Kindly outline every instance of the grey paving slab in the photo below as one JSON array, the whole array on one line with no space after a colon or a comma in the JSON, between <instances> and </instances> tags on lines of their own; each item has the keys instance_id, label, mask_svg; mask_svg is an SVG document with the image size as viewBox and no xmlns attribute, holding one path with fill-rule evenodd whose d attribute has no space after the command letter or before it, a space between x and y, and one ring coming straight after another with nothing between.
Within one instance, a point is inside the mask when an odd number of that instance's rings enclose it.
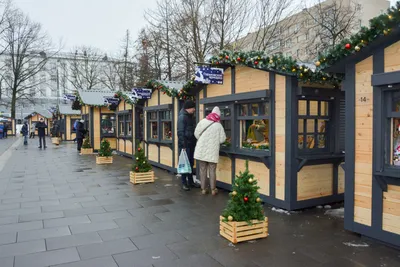
<instances>
[{"instance_id":1,"label":"grey paving slab","mask_svg":"<svg viewBox=\"0 0 400 267\"><path fill-rule=\"evenodd\" d=\"M104 230L113 229L118 228L118 225L113 221L107 221L103 222L97 222L74 225L71 225L70 228L72 233L75 234L87 232L92 232Z\"/></svg>"},{"instance_id":2,"label":"grey paving slab","mask_svg":"<svg viewBox=\"0 0 400 267\"><path fill-rule=\"evenodd\" d=\"M102 239L105 241L120 239L139 236L150 234L150 232L148 229L141 225L133 225L130 227L113 229L100 231L98 232Z\"/></svg>"},{"instance_id":3,"label":"grey paving slab","mask_svg":"<svg viewBox=\"0 0 400 267\"><path fill-rule=\"evenodd\" d=\"M151 266L158 263L162 261L167 261L177 259L177 256L173 253L166 247L157 247L153 248L124 253L113 256L119 267L145 266Z\"/></svg>"},{"instance_id":4,"label":"grey paving slab","mask_svg":"<svg viewBox=\"0 0 400 267\"><path fill-rule=\"evenodd\" d=\"M40 198L41 200L45 200L60 199L58 200L64 199L73 198L75 195L72 193L68 194L55 194L41 195Z\"/></svg>"},{"instance_id":5,"label":"grey paving slab","mask_svg":"<svg viewBox=\"0 0 400 267\"><path fill-rule=\"evenodd\" d=\"M54 265L50 267L119 267L111 256L107 256L109 257L104 257L93 259L75 262L58 265Z\"/></svg>"},{"instance_id":6,"label":"grey paving slab","mask_svg":"<svg viewBox=\"0 0 400 267\"><path fill-rule=\"evenodd\" d=\"M0 258L13 256L22 255L39 252L47 250L46 249L44 240L37 240L35 241L26 242L10 244L0 246Z\"/></svg>"},{"instance_id":7,"label":"grey paving slab","mask_svg":"<svg viewBox=\"0 0 400 267\"><path fill-rule=\"evenodd\" d=\"M114 212L110 212L98 214L95 214L89 215L89 217L92 222L105 221L113 220L123 218L132 218L132 216L129 212L125 211L118 211Z\"/></svg>"},{"instance_id":8,"label":"grey paving slab","mask_svg":"<svg viewBox=\"0 0 400 267\"><path fill-rule=\"evenodd\" d=\"M157 262L152 265L155 267L189 267L187 266L194 267L220 267L224 266L222 265L218 262L206 254L197 254L195 255L186 256L184 257L179 259L167 261L163 261Z\"/></svg>"},{"instance_id":9,"label":"grey paving slab","mask_svg":"<svg viewBox=\"0 0 400 267\"><path fill-rule=\"evenodd\" d=\"M99 207L82 208L70 210L66 210L64 211L65 217L73 217L82 215L86 215L102 213L106 212L104 208L99 206Z\"/></svg>"},{"instance_id":10,"label":"grey paving slab","mask_svg":"<svg viewBox=\"0 0 400 267\"><path fill-rule=\"evenodd\" d=\"M4 233L17 232L27 230L32 230L41 229L43 228L43 224L42 221L37 221L33 222L27 222L12 224L2 225L0 228L0 233Z\"/></svg>"},{"instance_id":11,"label":"grey paving slab","mask_svg":"<svg viewBox=\"0 0 400 267\"><path fill-rule=\"evenodd\" d=\"M126 252L133 251L137 250L137 247L132 243L130 239L120 239L118 240L109 241L101 243L82 246L77 248L80 256L82 260L96 258L105 256L109 256Z\"/></svg>"},{"instance_id":12,"label":"grey paving slab","mask_svg":"<svg viewBox=\"0 0 400 267\"><path fill-rule=\"evenodd\" d=\"M32 202L41 200L38 198L40 197L34 197L24 198L20 197L18 198L6 199L2 200L2 203L5 204L15 203L19 203Z\"/></svg>"},{"instance_id":13,"label":"grey paving slab","mask_svg":"<svg viewBox=\"0 0 400 267\"><path fill-rule=\"evenodd\" d=\"M14 265L14 257L9 257L5 258L1 258L0 261L0 266L3 267L13 267Z\"/></svg>"},{"instance_id":14,"label":"grey paving slab","mask_svg":"<svg viewBox=\"0 0 400 267\"><path fill-rule=\"evenodd\" d=\"M183 242L187 241L183 236L174 231L168 231L170 232L165 232L157 234L151 234L143 236L132 237L131 239L136 246L140 249L144 249L159 246L164 246L170 244L176 243Z\"/></svg>"},{"instance_id":15,"label":"grey paving slab","mask_svg":"<svg viewBox=\"0 0 400 267\"><path fill-rule=\"evenodd\" d=\"M14 267L42 267L60 264L72 262L80 260L79 255L76 248L66 248L68 249L63 249L51 251L41 252L27 255L15 256L15 262Z\"/></svg>"},{"instance_id":16,"label":"grey paving slab","mask_svg":"<svg viewBox=\"0 0 400 267\"><path fill-rule=\"evenodd\" d=\"M39 213L41 212L41 208L39 207L34 207L32 208L22 208L18 209L6 210L0 211L0 217L6 217L20 215L30 214Z\"/></svg>"},{"instance_id":17,"label":"grey paving slab","mask_svg":"<svg viewBox=\"0 0 400 267\"><path fill-rule=\"evenodd\" d=\"M68 236L59 237L51 238L46 239L47 250L54 250L56 249L72 247L86 245L103 242L101 238L97 232L90 232L88 233L76 234Z\"/></svg>"},{"instance_id":18,"label":"grey paving slab","mask_svg":"<svg viewBox=\"0 0 400 267\"><path fill-rule=\"evenodd\" d=\"M45 200L41 201L33 202L21 203L21 208L38 207L53 206L58 205L60 204L59 200Z\"/></svg>"},{"instance_id":19,"label":"grey paving slab","mask_svg":"<svg viewBox=\"0 0 400 267\"><path fill-rule=\"evenodd\" d=\"M83 215L81 216L72 217L62 218L52 219L44 220L44 226L45 228L49 228L63 226L67 226L71 225L87 223L91 223L91 221L87 215Z\"/></svg>"},{"instance_id":20,"label":"grey paving slab","mask_svg":"<svg viewBox=\"0 0 400 267\"><path fill-rule=\"evenodd\" d=\"M16 232L14 233L10 233L0 234L0 245L15 243L17 238L17 234Z\"/></svg>"},{"instance_id":21,"label":"grey paving slab","mask_svg":"<svg viewBox=\"0 0 400 267\"><path fill-rule=\"evenodd\" d=\"M25 222L42 220L58 218L60 218L64 217L64 213L61 211L56 211L54 212L43 212L33 214L21 215L19 217L19 222Z\"/></svg>"},{"instance_id":22,"label":"grey paving slab","mask_svg":"<svg viewBox=\"0 0 400 267\"><path fill-rule=\"evenodd\" d=\"M60 201L62 204L67 203L77 203L86 202L95 201L95 198L92 196L88 196L86 197L77 197L61 199Z\"/></svg>"},{"instance_id":23,"label":"grey paving slab","mask_svg":"<svg viewBox=\"0 0 400 267\"><path fill-rule=\"evenodd\" d=\"M53 237L57 237L71 235L71 233L68 226L63 226L65 227L60 227L44 229L37 230L25 231L18 232L18 237L17 242L21 242L33 240L42 239Z\"/></svg>"},{"instance_id":24,"label":"grey paving slab","mask_svg":"<svg viewBox=\"0 0 400 267\"><path fill-rule=\"evenodd\" d=\"M82 205L79 203L69 203L65 204L61 204L53 206L50 206L42 207L43 212L60 211L68 210L72 210L82 208Z\"/></svg>"},{"instance_id":25,"label":"grey paving slab","mask_svg":"<svg viewBox=\"0 0 400 267\"><path fill-rule=\"evenodd\" d=\"M10 203L8 204L4 204L0 205L0 211L7 210L17 209L21 207L21 204L19 203Z\"/></svg>"},{"instance_id":26,"label":"grey paving slab","mask_svg":"<svg viewBox=\"0 0 400 267\"><path fill-rule=\"evenodd\" d=\"M13 216L11 217L0 217L0 225L10 224L17 223L18 221L18 216Z\"/></svg>"}]
</instances>

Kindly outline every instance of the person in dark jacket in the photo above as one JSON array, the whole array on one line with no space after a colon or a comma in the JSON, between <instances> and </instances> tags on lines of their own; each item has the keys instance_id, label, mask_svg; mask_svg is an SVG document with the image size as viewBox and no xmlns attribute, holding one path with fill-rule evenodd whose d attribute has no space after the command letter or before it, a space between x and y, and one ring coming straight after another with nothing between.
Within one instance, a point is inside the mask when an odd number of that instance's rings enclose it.
<instances>
[{"instance_id":1,"label":"person in dark jacket","mask_svg":"<svg viewBox=\"0 0 400 267\"><path fill-rule=\"evenodd\" d=\"M178 119L178 143L179 155L183 149L186 151L193 172L194 160L194 151L196 144L196 139L194 135L196 124L194 116L195 108L195 102L189 100L184 103L184 108L180 111ZM201 186L194 182L192 174L181 174L182 182L182 190L189 191L191 187L199 188Z\"/></svg>"},{"instance_id":2,"label":"person in dark jacket","mask_svg":"<svg viewBox=\"0 0 400 267\"><path fill-rule=\"evenodd\" d=\"M43 118L40 118L40 120L36 125L37 130L38 128L39 144L39 148L41 149L43 147L47 149L46 142L45 138L47 125L45 123ZM43 142L43 146L42 147L42 142Z\"/></svg>"},{"instance_id":3,"label":"person in dark jacket","mask_svg":"<svg viewBox=\"0 0 400 267\"><path fill-rule=\"evenodd\" d=\"M4 138L7 138L8 132L8 124L6 123L4 123L4 136L3 134Z\"/></svg>"},{"instance_id":4,"label":"person in dark jacket","mask_svg":"<svg viewBox=\"0 0 400 267\"><path fill-rule=\"evenodd\" d=\"M21 133L24 137L24 145L28 145L28 141L29 129L27 121L24 121L24 123L21 130Z\"/></svg>"},{"instance_id":5,"label":"person in dark jacket","mask_svg":"<svg viewBox=\"0 0 400 267\"><path fill-rule=\"evenodd\" d=\"M77 123L76 131L77 149L80 153L83 142L84 137L85 139L86 130L84 128L84 120L80 120L78 124Z\"/></svg>"}]
</instances>

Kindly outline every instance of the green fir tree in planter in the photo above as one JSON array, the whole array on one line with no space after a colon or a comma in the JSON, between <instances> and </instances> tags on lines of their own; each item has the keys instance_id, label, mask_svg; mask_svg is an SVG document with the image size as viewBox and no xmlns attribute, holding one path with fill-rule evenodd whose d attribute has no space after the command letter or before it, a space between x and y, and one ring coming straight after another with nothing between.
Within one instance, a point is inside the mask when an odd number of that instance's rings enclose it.
<instances>
[{"instance_id":1,"label":"green fir tree in planter","mask_svg":"<svg viewBox=\"0 0 400 267\"><path fill-rule=\"evenodd\" d=\"M91 146L89 137L86 137L84 140L83 145L82 143L82 148L85 149L89 149L93 148Z\"/></svg>"},{"instance_id":2,"label":"green fir tree in planter","mask_svg":"<svg viewBox=\"0 0 400 267\"><path fill-rule=\"evenodd\" d=\"M112 150L110 144L110 142L106 139L104 138L101 143L100 146L100 148L98 154L99 157L111 157L112 155Z\"/></svg>"},{"instance_id":3,"label":"green fir tree in planter","mask_svg":"<svg viewBox=\"0 0 400 267\"><path fill-rule=\"evenodd\" d=\"M135 162L132 167L132 171L136 173L141 173L148 172L152 170L152 167L148 161L148 159L146 158L144 150L139 146L135 154Z\"/></svg>"},{"instance_id":4,"label":"green fir tree in planter","mask_svg":"<svg viewBox=\"0 0 400 267\"><path fill-rule=\"evenodd\" d=\"M232 191L230 194L230 200L229 200L226 208L223 212L224 221L248 222L249 223L253 220L263 221L265 218L261 201L258 191L261 188L257 186L257 181L254 177L249 171L248 166L248 161L246 161L246 168L244 172L240 172L238 176L236 176L235 182L233 185Z\"/></svg>"}]
</instances>

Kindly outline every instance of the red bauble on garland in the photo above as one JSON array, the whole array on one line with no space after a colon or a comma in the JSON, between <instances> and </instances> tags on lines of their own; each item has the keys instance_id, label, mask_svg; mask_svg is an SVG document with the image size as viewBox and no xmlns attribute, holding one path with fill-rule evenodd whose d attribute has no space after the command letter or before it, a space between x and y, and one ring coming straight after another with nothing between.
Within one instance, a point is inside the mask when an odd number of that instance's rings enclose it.
<instances>
[{"instance_id":1,"label":"red bauble on garland","mask_svg":"<svg viewBox=\"0 0 400 267\"><path fill-rule=\"evenodd\" d=\"M239 57L238 56L237 61L240 61L242 59Z\"/></svg>"},{"instance_id":2,"label":"red bauble on garland","mask_svg":"<svg viewBox=\"0 0 400 267\"><path fill-rule=\"evenodd\" d=\"M257 65L258 65L258 61L255 61L254 64Z\"/></svg>"},{"instance_id":3,"label":"red bauble on garland","mask_svg":"<svg viewBox=\"0 0 400 267\"><path fill-rule=\"evenodd\" d=\"M141 150L140 146L138 149L139 153Z\"/></svg>"},{"instance_id":4,"label":"red bauble on garland","mask_svg":"<svg viewBox=\"0 0 400 267\"><path fill-rule=\"evenodd\" d=\"M225 58L228 59L229 59L229 56L227 54Z\"/></svg>"},{"instance_id":5,"label":"red bauble on garland","mask_svg":"<svg viewBox=\"0 0 400 267\"><path fill-rule=\"evenodd\" d=\"M247 196L245 196L244 199L245 202L249 202L247 201L249 200Z\"/></svg>"},{"instance_id":6,"label":"red bauble on garland","mask_svg":"<svg viewBox=\"0 0 400 267\"><path fill-rule=\"evenodd\" d=\"M351 47L351 44L347 43L345 46L345 47L348 51Z\"/></svg>"}]
</instances>

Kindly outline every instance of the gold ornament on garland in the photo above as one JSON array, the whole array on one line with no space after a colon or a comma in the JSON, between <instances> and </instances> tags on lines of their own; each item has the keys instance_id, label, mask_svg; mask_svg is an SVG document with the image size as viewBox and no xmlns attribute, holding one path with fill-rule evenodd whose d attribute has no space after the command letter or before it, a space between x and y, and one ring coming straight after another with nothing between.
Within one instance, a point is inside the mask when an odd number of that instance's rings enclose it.
<instances>
[{"instance_id":1,"label":"gold ornament on garland","mask_svg":"<svg viewBox=\"0 0 400 267\"><path fill-rule=\"evenodd\" d=\"M261 202L261 198L257 198L256 200L257 202Z\"/></svg>"},{"instance_id":2,"label":"gold ornament on garland","mask_svg":"<svg viewBox=\"0 0 400 267\"><path fill-rule=\"evenodd\" d=\"M236 190L235 192L234 190L232 193L233 196L236 196L237 194Z\"/></svg>"},{"instance_id":3,"label":"gold ornament on garland","mask_svg":"<svg viewBox=\"0 0 400 267\"><path fill-rule=\"evenodd\" d=\"M254 182L253 181L253 179L251 178L247 181L250 183Z\"/></svg>"},{"instance_id":4,"label":"gold ornament on garland","mask_svg":"<svg viewBox=\"0 0 400 267\"><path fill-rule=\"evenodd\" d=\"M321 65L320 61L318 61L314 64L318 67Z\"/></svg>"},{"instance_id":5,"label":"gold ornament on garland","mask_svg":"<svg viewBox=\"0 0 400 267\"><path fill-rule=\"evenodd\" d=\"M355 49L355 51L359 52L361 49L359 46L356 46Z\"/></svg>"},{"instance_id":6,"label":"gold ornament on garland","mask_svg":"<svg viewBox=\"0 0 400 267\"><path fill-rule=\"evenodd\" d=\"M232 216L228 216L228 221L233 221L233 217Z\"/></svg>"}]
</instances>

